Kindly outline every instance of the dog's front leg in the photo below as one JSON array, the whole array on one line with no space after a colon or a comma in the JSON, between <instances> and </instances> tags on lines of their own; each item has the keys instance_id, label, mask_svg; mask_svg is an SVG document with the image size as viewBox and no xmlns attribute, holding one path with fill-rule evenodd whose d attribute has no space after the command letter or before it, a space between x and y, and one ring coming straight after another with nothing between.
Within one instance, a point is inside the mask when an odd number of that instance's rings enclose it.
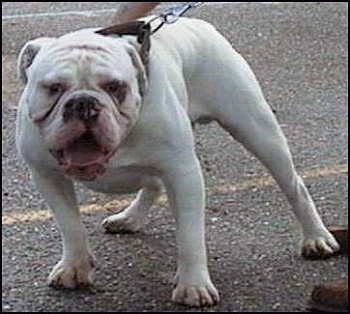
<instances>
[{"instance_id":1,"label":"dog's front leg","mask_svg":"<svg viewBox=\"0 0 350 314\"><path fill-rule=\"evenodd\" d=\"M41 173L32 169L31 172L33 181L48 203L59 226L63 242L63 252L62 259L58 262L50 274L48 280L49 285L55 287L60 287L73 289L82 286L90 285L92 282L93 264L94 266L93 257L88 247L85 229L81 220L74 190L73 183L56 173Z\"/></svg>"},{"instance_id":2,"label":"dog's front leg","mask_svg":"<svg viewBox=\"0 0 350 314\"><path fill-rule=\"evenodd\" d=\"M205 202L204 185L201 171L198 160L194 156L193 166L190 170L173 172L169 174L164 179L171 207L175 215L177 226L178 256L178 267L175 279L175 286L172 296L172 301L192 306L209 306L219 302L219 295L210 278L207 266L207 261L205 240L204 211Z\"/></svg>"}]
</instances>

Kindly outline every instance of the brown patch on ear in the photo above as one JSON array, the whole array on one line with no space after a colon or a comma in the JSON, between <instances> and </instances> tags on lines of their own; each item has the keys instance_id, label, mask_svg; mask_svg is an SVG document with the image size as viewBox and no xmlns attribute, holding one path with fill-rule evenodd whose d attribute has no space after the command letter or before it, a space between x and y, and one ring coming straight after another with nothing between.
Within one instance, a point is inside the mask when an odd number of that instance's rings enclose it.
<instances>
[{"instance_id":1,"label":"brown patch on ear","mask_svg":"<svg viewBox=\"0 0 350 314\"><path fill-rule=\"evenodd\" d=\"M146 74L146 70L145 66L142 61L139 54L137 53L136 48L135 48L131 46L127 50L127 51L131 58L133 64L137 70L137 78L140 96L143 97L145 93L147 88L148 82Z\"/></svg>"}]
</instances>

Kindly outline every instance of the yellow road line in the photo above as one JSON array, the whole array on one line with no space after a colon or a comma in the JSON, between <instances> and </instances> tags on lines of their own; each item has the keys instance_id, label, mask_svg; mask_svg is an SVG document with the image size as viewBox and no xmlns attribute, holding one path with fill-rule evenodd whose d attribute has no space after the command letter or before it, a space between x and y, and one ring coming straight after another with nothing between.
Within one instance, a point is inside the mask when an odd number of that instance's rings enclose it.
<instances>
[{"instance_id":1,"label":"yellow road line","mask_svg":"<svg viewBox=\"0 0 350 314\"><path fill-rule=\"evenodd\" d=\"M208 191L210 195L226 194L240 190L246 190L254 187L261 188L275 184L275 180L270 176L260 177L255 179L244 181L239 184L235 185L228 185L216 186L212 187L210 191ZM299 172L299 175L304 179L313 179L326 176L336 175L348 172L348 165L339 164L341 165L336 165L328 167Z\"/></svg>"},{"instance_id":2,"label":"yellow road line","mask_svg":"<svg viewBox=\"0 0 350 314\"><path fill-rule=\"evenodd\" d=\"M253 188L262 188L276 184L275 183L271 176L266 176L255 179L244 181L235 185L229 185L231 184L210 187L207 191L208 195L221 195L231 193L237 191L245 190ZM52 218L52 214L47 210L31 210L30 212L22 214L23 213L13 213L2 216L2 225L9 225L34 222L45 221ZM80 211L85 214L92 214L100 212L114 212L123 208L130 204L133 198L125 197L121 199L112 201L102 205L98 205L94 204L81 206ZM348 171L347 165L341 164L328 167L300 172L300 176L305 179L313 179L321 177L343 174ZM167 198L163 195L160 199L160 203L164 204Z\"/></svg>"}]
</instances>

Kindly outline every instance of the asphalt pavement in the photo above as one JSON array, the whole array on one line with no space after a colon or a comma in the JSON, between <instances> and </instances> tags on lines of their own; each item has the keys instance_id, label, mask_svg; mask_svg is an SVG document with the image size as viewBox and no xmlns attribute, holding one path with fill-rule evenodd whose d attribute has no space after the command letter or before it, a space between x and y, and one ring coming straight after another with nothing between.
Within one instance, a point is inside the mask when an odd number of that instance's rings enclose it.
<instances>
[{"instance_id":1,"label":"asphalt pavement","mask_svg":"<svg viewBox=\"0 0 350 314\"><path fill-rule=\"evenodd\" d=\"M2 202L3 206L2 229L2 312L82 312L165 311L182 312L199 311L170 303L172 282L176 269L175 222L164 199L152 208L144 227L140 233L117 235L105 234L100 224L109 214L123 209L132 199L132 195L120 196L97 194L77 185L79 200L93 251L97 259L94 289L73 291L57 291L46 286L46 277L61 256L61 244L58 229L42 198L30 182L28 171L16 152L14 137L16 108L22 87L16 76L15 62L19 49L27 40L41 36L55 36L84 27L106 26L112 20L116 6L116 2L2 2ZM214 24L251 65L287 137L298 171L302 174L321 215L327 225L348 225L348 14L348 4L339 2L279 3L215 3L201 6L186 15L204 19ZM348 258L344 257L310 261L302 258L299 251L300 229L285 198L261 164L215 124L196 127L196 143L207 186L206 233L211 277L221 296L221 301L217 306L200 311L306 311L313 285L332 280L346 279L348 275Z\"/></svg>"}]
</instances>

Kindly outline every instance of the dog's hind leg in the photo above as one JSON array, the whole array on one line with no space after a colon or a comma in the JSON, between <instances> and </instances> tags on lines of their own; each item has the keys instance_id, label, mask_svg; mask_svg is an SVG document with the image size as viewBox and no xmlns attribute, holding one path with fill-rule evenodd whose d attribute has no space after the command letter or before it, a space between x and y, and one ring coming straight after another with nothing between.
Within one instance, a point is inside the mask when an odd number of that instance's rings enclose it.
<instances>
[{"instance_id":1,"label":"dog's hind leg","mask_svg":"<svg viewBox=\"0 0 350 314\"><path fill-rule=\"evenodd\" d=\"M160 195L162 190L162 186L159 180L154 180L153 182L141 190L139 192L136 198L129 207L128 207L121 212L110 216L103 221L102 224L106 231L112 233L128 233L137 232L141 228L144 223L146 214L148 210Z\"/></svg>"},{"instance_id":2,"label":"dog's hind leg","mask_svg":"<svg viewBox=\"0 0 350 314\"><path fill-rule=\"evenodd\" d=\"M302 245L302 255L317 257L331 254L339 248L337 242L324 225L316 209L313 201L302 179L296 172L288 145L285 137L273 113L263 97L254 95L251 99L253 103L246 105L242 104L232 115L226 113L221 115L218 120L222 127L225 129L248 150L256 156L267 168L285 194L293 209L295 215L302 227L304 238Z\"/></svg>"}]
</instances>

